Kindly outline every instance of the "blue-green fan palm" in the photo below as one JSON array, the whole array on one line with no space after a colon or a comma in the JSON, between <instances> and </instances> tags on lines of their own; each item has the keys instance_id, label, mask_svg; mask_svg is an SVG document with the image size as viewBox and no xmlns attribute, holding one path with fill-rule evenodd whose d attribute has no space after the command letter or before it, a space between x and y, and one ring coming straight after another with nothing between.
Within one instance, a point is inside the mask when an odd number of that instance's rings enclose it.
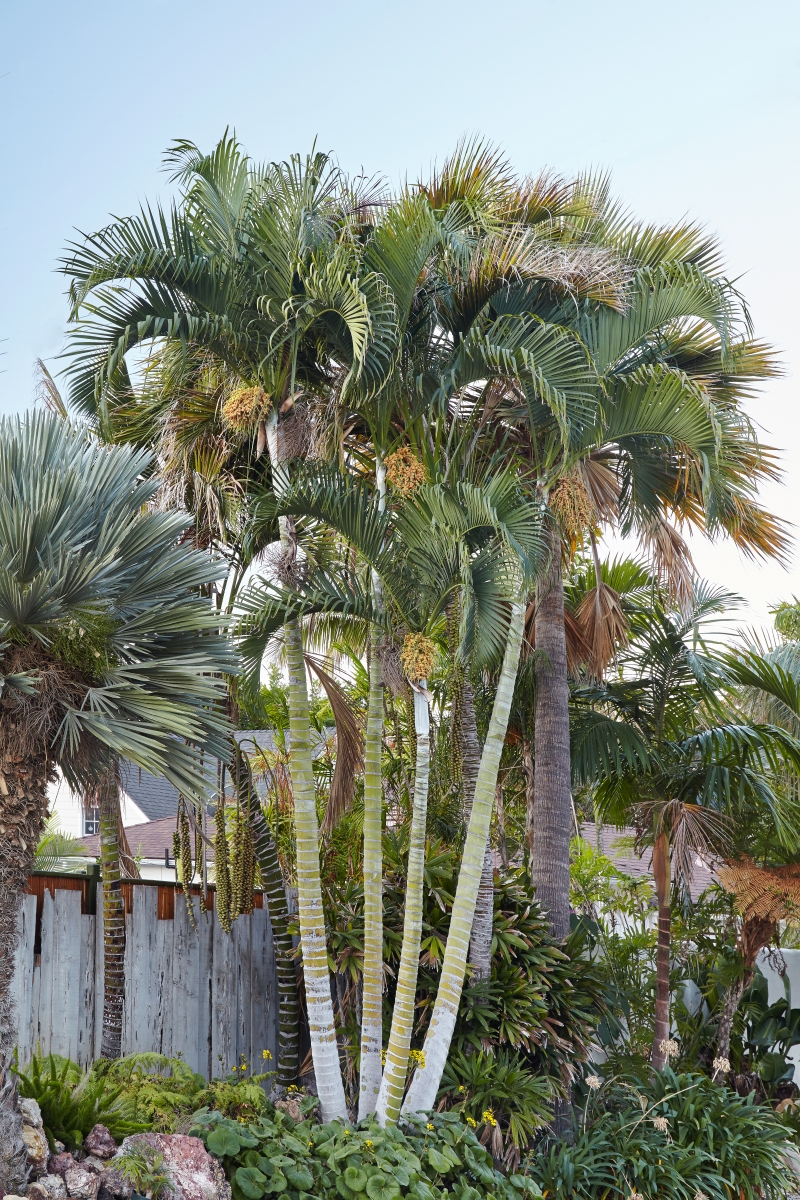
<instances>
[{"instance_id":1,"label":"blue-green fan palm","mask_svg":"<svg viewBox=\"0 0 800 1200\"><path fill-rule=\"evenodd\" d=\"M47 815L47 788L58 767L76 788L96 780L116 757L126 757L151 772L165 776L184 794L200 802L205 794L200 752L225 757L228 751L222 672L236 671L236 661L204 590L221 574L218 562L182 543L186 516L158 511L151 503L156 485L147 479L151 457L129 448L102 448L58 417L36 412L0 421L0 1069L4 1069L15 1037L9 994L13 969L17 911Z\"/></svg>"}]
</instances>

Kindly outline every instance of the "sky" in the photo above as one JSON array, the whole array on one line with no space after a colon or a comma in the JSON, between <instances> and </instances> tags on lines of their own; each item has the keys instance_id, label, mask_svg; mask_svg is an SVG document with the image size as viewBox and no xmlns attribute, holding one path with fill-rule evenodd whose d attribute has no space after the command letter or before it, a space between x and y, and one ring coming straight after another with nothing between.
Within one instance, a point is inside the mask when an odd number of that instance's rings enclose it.
<instances>
[{"instance_id":1,"label":"sky","mask_svg":"<svg viewBox=\"0 0 800 1200\"><path fill-rule=\"evenodd\" d=\"M762 500L780 516L800 527L800 335L798 331L800 78L800 4L795 0L692 0L495 0L491 5L470 0L276 3L272 0L140 0L136 3L39 0L0 8L0 160L6 163L0 204L0 414L24 410L35 400L34 363L39 356L57 373L69 309L57 262L69 240L170 191L159 161L172 140L185 137L209 149L229 126L256 159L280 159L313 145L334 153L345 170L381 174L392 184L421 177L464 136L479 135L502 148L521 175L547 168L567 175L592 168L611 172L613 191L641 218L662 223L689 216L720 237L729 271L749 303L758 336L778 347L785 370L749 408L764 440L782 450L785 482L765 488ZM744 560L732 546L692 541L696 566L711 581L745 596L742 624L766 625L771 605L800 591L800 558L795 550L787 567Z\"/></svg>"}]
</instances>

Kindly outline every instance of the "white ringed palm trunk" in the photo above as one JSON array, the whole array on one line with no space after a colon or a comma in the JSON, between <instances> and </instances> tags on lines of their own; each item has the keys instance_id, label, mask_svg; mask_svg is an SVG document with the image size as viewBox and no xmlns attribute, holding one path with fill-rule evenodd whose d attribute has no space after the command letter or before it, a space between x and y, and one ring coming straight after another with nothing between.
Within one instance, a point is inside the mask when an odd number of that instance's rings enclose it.
<instances>
[{"instance_id":1,"label":"white ringed palm trunk","mask_svg":"<svg viewBox=\"0 0 800 1200\"><path fill-rule=\"evenodd\" d=\"M489 728L484 745L451 919L438 993L424 1046L424 1062L417 1069L402 1108L402 1112L424 1112L433 1109L450 1046L462 993L474 915L493 807L502 750L507 730L522 641L525 605L521 596L512 606L504 659L495 697Z\"/></svg>"},{"instance_id":2,"label":"white ringed palm trunk","mask_svg":"<svg viewBox=\"0 0 800 1200\"><path fill-rule=\"evenodd\" d=\"M349 1119L341 1073L331 994L319 858L319 834L314 781L308 689L300 622L294 619L284 626L285 648L289 679L290 772L293 792L300 938L312 1057L323 1122ZM277 438L277 414L273 411L267 421L267 441L273 473L273 487L279 497L288 482L285 467L279 461ZM280 518L281 541L287 538L286 519Z\"/></svg>"},{"instance_id":3,"label":"white ringed palm trunk","mask_svg":"<svg viewBox=\"0 0 800 1200\"><path fill-rule=\"evenodd\" d=\"M363 1119L375 1111L383 1071L381 1057L383 1032L382 1019L383 972L382 874L382 788L383 680L379 652L380 632L374 624L370 636L369 690L365 745L363 844L364 916L364 952L362 990L362 1009L358 1119ZM385 467L381 456L376 454L376 483L380 511L384 511L386 490ZM372 571L372 593L376 616L382 611L382 587L380 577Z\"/></svg>"},{"instance_id":4,"label":"white ringed palm trunk","mask_svg":"<svg viewBox=\"0 0 800 1200\"><path fill-rule=\"evenodd\" d=\"M357 1118L362 1119L375 1112L381 1081L383 962L382 885L382 779L383 681L379 654L379 634L374 626L371 636L369 672L369 692L365 747L363 843L364 913L364 945L359 1104Z\"/></svg>"},{"instance_id":5,"label":"white ringed palm trunk","mask_svg":"<svg viewBox=\"0 0 800 1200\"><path fill-rule=\"evenodd\" d=\"M409 1053L412 1040L423 914L423 894L428 791L430 768L430 720L426 682L422 680L414 689L414 709L417 752L413 808L409 848L403 938L391 1030L384 1071L377 1103L377 1119L382 1126L395 1124L399 1116L408 1073Z\"/></svg>"}]
</instances>

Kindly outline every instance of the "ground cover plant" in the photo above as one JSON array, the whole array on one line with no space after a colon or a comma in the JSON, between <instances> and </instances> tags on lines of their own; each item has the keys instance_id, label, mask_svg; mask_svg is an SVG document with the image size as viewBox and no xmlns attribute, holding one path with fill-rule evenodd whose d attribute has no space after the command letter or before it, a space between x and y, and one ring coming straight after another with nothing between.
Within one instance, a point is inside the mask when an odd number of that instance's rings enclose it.
<instances>
[{"instance_id":1,"label":"ground cover plant","mask_svg":"<svg viewBox=\"0 0 800 1200\"><path fill-rule=\"evenodd\" d=\"M769 1107L758 1104L752 1093L746 1098L696 1072L675 1073L668 1066L656 1073L629 1074L627 1079L590 1076L583 1111L577 1110L573 1139L536 1152L524 1165L544 1195L585 1200L636 1195L657 1197L661 1200L691 1200L699 1195L728 1200L737 1197L751 1200L764 1196L776 1200L795 1190L796 1182L783 1155L794 1145L793 1132Z\"/></svg>"},{"instance_id":2,"label":"ground cover plant","mask_svg":"<svg viewBox=\"0 0 800 1200\"><path fill-rule=\"evenodd\" d=\"M408 1197L412 1200L437 1200L451 1195L463 1200L509 1200L538 1194L531 1180L519 1174L505 1175L494 1168L491 1155L480 1143L470 1125L458 1114L431 1114L426 1118L415 1118L399 1127L382 1128L373 1118L352 1126L335 1123L321 1126L302 1113L317 1105L313 1097L300 1101L297 1122L286 1111L274 1110L256 1122L237 1123L207 1109L196 1113L192 1132L201 1135L208 1150L219 1157L231 1182L234 1200L259 1200L266 1195L285 1195L291 1200L314 1196L322 1200L393 1200Z\"/></svg>"}]
</instances>

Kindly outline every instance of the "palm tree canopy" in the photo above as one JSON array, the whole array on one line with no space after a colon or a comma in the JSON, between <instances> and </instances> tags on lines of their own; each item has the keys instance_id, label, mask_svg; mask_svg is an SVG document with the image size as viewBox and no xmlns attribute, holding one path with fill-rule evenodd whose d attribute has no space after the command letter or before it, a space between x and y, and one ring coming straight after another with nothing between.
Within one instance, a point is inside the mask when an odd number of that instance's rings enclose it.
<instances>
[{"instance_id":1,"label":"palm tree canopy","mask_svg":"<svg viewBox=\"0 0 800 1200\"><path fill-rule=\"evenodd\" d=\"M181 543L187 518L148 507L156 486L146 478L152 461L146 453L123 447L106 448L89 441L85 431L49 414L35 412L0 421L0 695L5 703L31 707L30 735L77 786L86 781L104 751L127 758L153 773L164 775L183 793L200 798L204 795L199 749L225 759L227 751L221 672L236 672L236 659L202 590L221 575L219 563Z\"/></svg>"}]
</instances>

